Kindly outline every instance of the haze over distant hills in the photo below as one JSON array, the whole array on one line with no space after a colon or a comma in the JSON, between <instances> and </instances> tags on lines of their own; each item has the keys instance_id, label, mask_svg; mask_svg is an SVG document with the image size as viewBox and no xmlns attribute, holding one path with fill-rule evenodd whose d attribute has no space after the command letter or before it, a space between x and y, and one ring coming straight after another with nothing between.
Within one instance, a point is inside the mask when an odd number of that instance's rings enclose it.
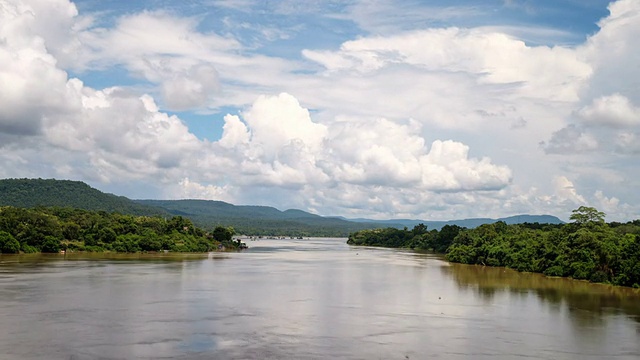
<instances>
[{"instance_id":1,"label":"haze over distant hills","mask_svg":"<svg viewBox=\"0 0 640 360\"><path fill-rule=\"evenodd\" d=\"M538 223L542 224L546 223L551 224L560 224L565 222L554 216L548 215L529 215L526 214L494 219L490 218L475 218L454 220L442 221L416 220L408 219L375 220L358 218L356 219L344 219L347 220L357 222L374 222L392 227L404 226L411 228L421 223L427 225L429 229L440 229L446 225L456 225L469 228L474 228L483 224L492 223L502 221L508 224L531 223Z\"/></svg>"},{"instance_id":2,"label":"haze over distant hills","mask_svg":"<svg viewBox=\"0 0 640 360\"><path fill-rule=\"evenodd\" d=\"M414 220L406 219L379 220L321 216L295 209L282 211L268 206L239 206L220 201L206 200L132 200L125 197L104 193L82 182L77 181L46 179L0 179L0 206L30 207L45 206L70 207L98 211L118 212L123 214L161 216L182 216L190 218L195 224L204 228L212 228L218 225L232 226L240 233L254 235L300 236L345 236L354 231L382 227L410 228L422 222L430 229L439 229L446 225L456 225L472 228L482 224L503 221L509 224L529 222L550 223L555 224L563 222L556 217L548 215L520 215L497 219L484 218L443 221Z\"/></svg>"},{"instance_id":3,"label":"haze over distant hills","mask_svg":"<svg viewBox=\"0 0 640 360\"><path fill-rule=\"evenodd\" d=\"M325 217L294 209L282 211L272 207L264 206L239 206L220 201L206 200L134 200L136 203L159 208L172 214L188 217L196 224L205 228L218 225L233 226L239 233L255 235L302 236L347 236L350 232L378 227L382 224L369 222L354 222L333 217Z\"/></svg>"}]
</instances>

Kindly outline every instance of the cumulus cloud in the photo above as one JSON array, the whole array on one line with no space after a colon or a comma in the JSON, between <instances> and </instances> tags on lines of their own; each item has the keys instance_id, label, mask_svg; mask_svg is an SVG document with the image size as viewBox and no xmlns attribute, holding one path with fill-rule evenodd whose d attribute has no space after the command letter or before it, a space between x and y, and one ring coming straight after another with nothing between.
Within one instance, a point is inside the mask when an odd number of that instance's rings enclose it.
<instances>
[{"instance_id":1,"label":"cumulus cloud","mask_svg":"<svg viewBox=\"0 0 640 360\"><path fill-rule=\"evenodd\" d=\"M38 27L31 7L26 5L2 2L0 6L0 60L1 65L0 70L0 92L0 131L18 135L34 135L40 133L43 114L65 112L67 101L66 73L57 68L55 58L47 52L46 45L44 39L35 35L33 27Z\"/></svg>"},{"instance_id":2,"label":"cumulus cloud","mask_svg":"<svg viewBox=\"0 0 640 360\"><path fill-rule=\"evenodd\" d=\"M580 176L580 168L591 167L605 173L606 153L614 151L626 155L639 153L638 86L638 48L632 45L639 35L638 1L623 0L610 4L611 15L600 22L601 29L579 47L534 46L501 27L465 28L423 28L424 14L412 14L408 32L392 24L403 9L386 3L353 3L343 15L368 29L395 27L390 35L367 35L343 42L338 49L305 49L299 62L260 54L231 36L202 31L201 19L162 11L146 11L115 17L113 27L100 27L67 0L35 0L27 2L0 0L0 84L0 108L0 176L70 176L98 182L151 183L173 198L190 197L313 209L325 214L381 215L442 219L532 209L561 211L587 201L631 214L618 199L625 199L623 189L585 196L602 187L587 183L594 177ZM192 134L184 122L162 110L214 109L225 105L244 110L226 116L220 141L202 141ZM93 88L66 73L73 71L78 77L114 67L125 70L130 87ZM543 140L546 154L590 154L571 168L563 164L568 157L554 156L550 162L538 145ZM472 15L479 9L452 9L435 14L440 20ZM625 170L616 171L618 183L630 179L637 169L627 160ZM367 10L377 18L366 19ZM524 186L528 182L541 188Z\"/></svg>"},{"instance_id":3,"label":"cumulus cloud","mask_svg":"<svg viewBox=\"0 0 640 360\"><path fill-rule=\"evenodd\" d=\"M60 173L69 173L68 166L79 166L78 172L102 181L134 179L163 174L184 165L183 161L191 154L206 145L198 140L178 118L159 111L153 99L146 95L142 97L119 88L97 90L87 87L78 79L68 77L66 72L59 68L56 60L48 50L50 43L36 32L43 31L48 27L32 26L47 7L38 1L28 5L4 2L0 8L0 38L5 39L0 44L0 57L4 66L0 69L0 82L12 85L0 87L0 129L9 143L28 144L32 142L23 135L33 135L39 151L43 153L55 153L62 156L50 159L43 167L56 169L59 165ZM64 16L74 16L74 11L66 11ZM26 152L24 156L35 156Z\"/></svg>"},{"instance_id":4,"label":"cumulus cloud","mask_svg":"<svg viewBox=\"0 0 640 360\"><path fill-rule=\"evenodd\" d=\"M628 98L635 103L640 102L640 96L637 83L634 79L640 78L640 70L637 66L640 61L640 49L634 45L640 34L640 3L634 0L618 0L610 3L608 7L610 14L598 23L600 29L588 39L586 43L577 49L577 53L583 58L590 63L594 70L589 82L588 90L585 94L586 99L592 99L613 94L619 94Z\"/></svg>"},{"instance_id":5,"label":"cumulus cloud","mask_svg":"<svg viewBox=\"0 0 640 360\"><path fill-rule=\"evenodd\" d=\"M172 109L181 110L196 108L201 107L209 102L213 95L219 91L219 77L217 71L213 66L205 64L192 66L182 71L173 71L171 76L164 80L161 85L162 89L162 96L167 107Z\"/></svg>"},{"instance_id":6,"label":"cumulus cloud","mask_svg":"<svg viewBox=\"0 0 640 360\"><path fill-rule=\"evenodd\" d=\"M598 208L603 210L606 213L613 213L618 210L618 206L621 202L615 197L606 197L600 189L594 193L594 197L598 200Z\"/></svg>"},{"instance_id":7,"label":"cumulus cloud","mask_svg":"<svg viewBox=\"0 0 640 360\"><path fill-rule=\"evenodd\" d=\"M630 102L628 98L619 94L595 98L592 103L582 108L575 113L579 124L571 124L555 132L547 144L543 144L544 149L549 153L567 154L588 152L596 150L602 150L616 152L620 154L636 154L640 149L636 140L640 132L640 109Z\"/></svg>"},{"instance_id":8,"label":"cumulus cloud","mask_svg":"<svg viewBox=\"0 0 640 360\"><path fill-rule=\"evenodd\" d=\"M243 156L237 160L242 164L240 177L264 177L263 182L284 185L288 183L301 185L314 183L333 186L337 183L386 187L413 188L420 190L435 191L494 190L507 186L512 179L509 167L494 165L488 158L476 159L469 157L469 147L459 142L435 140L427 149L424 139L419 135L422 126L416 121L399 124L386 119L338 118L325 125L313 122L307 109L303 108L295 98L287 93L276 96L258 98L250 109L242 113L243 120L236 116L226 115L223 135L218 144L227 149L234 150L234 156Z\"/></svg>"},{"instance_id":9,"label":"cumulus cloud","mask_svg":"<svg viewBox=\"0 0 640 360\"><path fill-rule=\"evenodd\" d=\"M93 19L89 16L80 16L75 4L67 0L41 0L19 1L1 0L0 5L0 12L9 17L4 20L12 19L0 25L18 37L12 36L12 43L22 36L25 44L36 36L46 47L48 52L55 58L57 63L63 67L75 63L85 52L82 41L78 38L79 33L91 26Z\"/></svg>"},{"instance_id":10,"label":"cumulus cloud","mask_svg":"<svg viewBox=\"0 0 640 360\"><path fill-rule=\"evenodd\" d=\"M582 205L587 203L584 197L578 193L572 181L571 181L565 176L559 176L554 179L555 194L561 202L570 202L577 205Z\"/></svg>"},{"instance_id":11,"label":"cumulus cloud","mask_svg":"<svg viewBox=\"0 0 640 360\"><path fill-rule=\"evenodd\" d=\"M397 64L406 64L418 67L424 71L455 72L464 72L474 75L479 84L514 84L512 90L523 96L569 101L577 99L581 81L587 78L591 72L590 66L578 58L577 54L570 49L560 47L528 46L522 41L501 33L475 29L446 28L417 31L384 37L380 36L364 38L343 43L338 52L305 50L303 54L309 59L319 62L330 72L353 70L366 73Z\"/></svg>"},{"instance_id":12,"label":"cumulus cloud","mask_svg":"<svg viewBox=\"0 0 640 360\"><path fill-rule=\"evenodd\" d=\"M640 101L637 80L640 76L640 71L637 66L640 61L640 49L632 45L640 35L640 3L632 0L620 0L609 4L610 15L599 21L600 30L589 38L586 43L576 49L575 53L591 65L593 71L579 99L570 124L553 135L548 149L554 152L579 153L592 150L596 147L601 150L626 154L635 154L638 147L632 143L640 132L640 109L637 105ZM581 136L576 136L576 131L579 127ZM559 145L561 139L567 142L563 145ZM562 148L567 151L553 151Z\"/></svg>"},{"instance_id":13,"label":"cumulus cloud","mask_svg":"<svg viewBox=\"0 0 640 360\"><path fill-rule=\"evenodd\" d=\"M233 39L213 34L204 34L196 30L198 23L197 19L180 17L161 11L147 11L118 18L114 28L91 27L75 35L85 46L85 51L68 67L81 71L90 68L108 68L112 66L121 66L128 70L131 75L158 85L159 89L158 93L162 98L164 107L174 110L181 110L206 107L219 90L220 80L216 65L232 61L226 53L240 49L239 43Z\"/></svg>"},{"instance_id":14,"label":"cumulus cloud","mask_svg":"<svg viewBox=\"0 0 640 360\"><path fill-rule=\"evenodd\" d=\"M561 154L583 152L596 150L599 146L597 139L592 135L588 133L581 127L572 124L564 128L555 132L548 143L541 144L547 153Z\"/></svg>"},{"instance_id":15,"label":"cumulus cloud","mask_svg":"<svg viewBox=\"0 0 640 360\"><path fill-rule=\"evenodd\" d=\"M229 201L233 201L233 188L229 185L218 186L212 185L205 185L192 181L187 177L185 177L176 184L167 186L164 194L171 199L201 199L208 200Z\"/></svg>"},{"instance_id":16,"label":"cumulus cloud","mask_svg":"<svg viewBox=\"0 0 640 360\"><path fill-rule=\"evenodd\" d=\"M301 106L296 98L286 93L283 93L275 97L271 96L260 96L253 104L250 109L242 114L244 119L251 130L252 143L260 147L265 157L273 158L281 147L288 144L293 140L299 140L313 152L320 150L323 140L326 135L327 129L324 125L315 123L311 120L309 111Z\"/></svg>"},{"instance_id":17,"label":"cumulus cloud","mask_svg":"<svg viewBox=\"0 0 640 360\"><path fill-rule=\"evenodd\" d=\"M623 128L638 126L640 125L640 109L630 102L628 98L617 93L609 96L603 96L593 100L593 102L578 111L578 117L586 123L590 125L599 126L605 126Z\"/></svg>"},{"instance_id":18,"label":"cumulus cloud","mask_svg":"<svg viewBox=\"0 0 640 360\"><path fill-rule=\"evenodd\" d=\"M218 144L225 148L233 148L242 146L247 145L249 141L251 136L247 127L240 119L238 116L234 115L227 114L224 118L223 133L220 140L219 139Z\"/></svg>"}]
</instances>

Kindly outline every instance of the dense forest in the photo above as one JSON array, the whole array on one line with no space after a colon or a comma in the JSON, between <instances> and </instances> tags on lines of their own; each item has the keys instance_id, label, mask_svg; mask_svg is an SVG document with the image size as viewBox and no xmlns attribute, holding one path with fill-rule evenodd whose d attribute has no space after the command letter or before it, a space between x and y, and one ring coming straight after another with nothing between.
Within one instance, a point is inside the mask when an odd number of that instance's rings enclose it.
<instances>
[{"instance_id":1,"label":"dense forest","mask_svg":"<svg viewBox=\"0 0 640 360\"><path fill-rule=\"evenodd\" d=\"M127 215L172 217L179 216L190 219L194 225L210 232L219 227L232 227L240 234L255 236L336 237L345 237L356 231L384 227L393 227L401 229L405 226L412 227L417 224L424 223L431 229L439 229L446 225L464 226L469 228L501 220L507 223L535 222L560 223L559 219L546 215L521 215L500 219L477 218L446 221L430 221L399 219L380 221L368 219L350 219L322 216L295 209L281 211L271 206L235 205L220 201L187 199L177 200L132 200L122 196L105 193L79 181L48 179L0 179L0 206L11 206L20 208L57 207L112 212Z\"/></svg>"},{"instance_id":2,"label":"dense forest","mask_svg":"<svg viewBox=\"0 0 640 360\"><path fill-rule=\"evenodd\" d=\"M125 197L104 193L80 181L48 179L0 179L0 206L11 206L19 208L54 207L64 207L96 211L116 212L122 214L145 216L160 216L164 217L181 216L189 219L198 227L211 231L218 227L233 227L238 233L249 235L346 237L351 232L363 229L380 227L379 224L352 222L340 219L315 215L299 210L291 210L281 211L275 208L266 206L239 206L219 201L203 200L132 200Z\"/></svg>"},{"instance_id":3,"label":"dense forest","mask_svg":"<svg viewBox=\"0 0 640 360\"><path fill-rule=\"evenodd\" d=\"M0 179L0 206L10 206L22 208L47 207L65 207L88 210L98 211L117 212L122 214L141 215L154 216L152 215L168 216L169 213L159 208L137 203L125 197L102 192L82 182L78 181L47 179Z\"/></svg>"},{"instance_id":4,"label":"dense forest","mask_svg":"<svg viewBox=\"0 0 640 360\"><path fill-rule=\"evenodd\" d=\"M640 287L640 219L624 223L613 222L609 223L604 222L605 214L594 208L583 206L573 211L570 224L547 224L531 223L507 225L503 222L482 225L472 229L448 225L439 230L429 230L423 225L417 225L412 230L391 228L359 231L349 235L348 244L355 245L391 247L433 251L445 254L447 261L469 264L506 267L521 271L542 273L549 276L560 276L625 286Z\"/></svg>"},{"instance_id":5,"label":"dense forest","mask_svg":"<svg viewBox=\"0 0 640 360\"><path fill-rule=\"evenodd\" d=\"M171 218L127 215L68 208L41 208L27 209L6 206L0 208L0 252L7 253L58 252L62 250L71 251L79 251L150 252L161 251L184 252L204 252L221 249L236 249L242 245L239 241L233 241L234 229L226 227L217 227L211 232L207 232L195 226L189 219L177 215Z\"/></svg>"}]
</instances>

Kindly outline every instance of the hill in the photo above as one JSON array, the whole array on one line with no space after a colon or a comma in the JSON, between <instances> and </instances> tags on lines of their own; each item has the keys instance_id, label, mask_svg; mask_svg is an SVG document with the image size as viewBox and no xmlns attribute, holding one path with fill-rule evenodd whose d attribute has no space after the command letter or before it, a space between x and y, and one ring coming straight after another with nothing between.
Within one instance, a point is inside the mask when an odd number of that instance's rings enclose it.
<instances>
[{"instance_id":1,"label":"hill","mask_svg":"<svg viewBox=\"0 0 640 360\"><path fill-rule=\"evenodd\" d=\"M91 187L85 183L78 181L47 179L1 179L0 184L0 206L10 206L23 208L48 207L66 207L96 211L118 212L122 214L139 215L169 215L164 210L136 203L126 197L105 193Z\"/></svg>"},{"instance_id":2,"label":"hill","mask_svg":"<svg viewBox=\"0 0 640 360\"><path fill-rule=\"evenodd\" d=\"M161 208L171 214L184 216L190 218L195 224L204 228L212 228L216 226L233 226L238 233L255 235L294 236L346 236L350 233L355 231L383 226L378 222L355 222L333 217L325 217L309 213L301 210L293 209L282 211L272 207L264 206L239 206L220 201L206 200L134 200L139 204Z\"/></svg>"},{"instance_id":3,"label":"hill","mask_svg":"<svg viewBox=\"0 0 640 360\"><path fill-rule=\"evenodd\" d=\"M497 219L482 218L445 221L433 221L402 219L382 220L360 219L348 219L340 217L325 217L294 209L282 211L270 206L239 206L220 201L206 200L131 200L125 197L104 193L82 182L66 180L42 179L0 179L0 206L8 206L31 208L42 206L51 207L68 207L96 211L118 212L122 214L171 216L180 215L191 219L196 225L205 229L212 229L219 225L234 227L238 233L250 235L299 236L346 236L353 232L367 229L391 227L400 229L413 227L423 222L430 229L440 229L446 225L456 225L469 228L474 228L483 224L503 221L509 224L528 222L560 224L561 220L553 216L543 215L521 215Z\"/></svg>"}]
</instances>

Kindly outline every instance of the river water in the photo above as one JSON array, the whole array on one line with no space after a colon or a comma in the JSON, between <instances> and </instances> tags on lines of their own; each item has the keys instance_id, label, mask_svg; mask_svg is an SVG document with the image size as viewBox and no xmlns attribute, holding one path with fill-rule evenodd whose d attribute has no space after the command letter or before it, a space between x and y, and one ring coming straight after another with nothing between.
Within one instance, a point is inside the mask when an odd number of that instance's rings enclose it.
<instances>
[{"instance_id":1,"label":"river water","mask_svg":"<svg viewBox=\"0 0 640 360\"><path fill-rule=\"evenodd\" d=\"M437 256L389 249L349 247L344 239L250 240L250 249L240 253L220 253L197 255L74 255L0 255L0 359L452 359L640 359L640 293L635 290L514 272L505 269L449 264Z\"/></svg>"}]
</instances>

